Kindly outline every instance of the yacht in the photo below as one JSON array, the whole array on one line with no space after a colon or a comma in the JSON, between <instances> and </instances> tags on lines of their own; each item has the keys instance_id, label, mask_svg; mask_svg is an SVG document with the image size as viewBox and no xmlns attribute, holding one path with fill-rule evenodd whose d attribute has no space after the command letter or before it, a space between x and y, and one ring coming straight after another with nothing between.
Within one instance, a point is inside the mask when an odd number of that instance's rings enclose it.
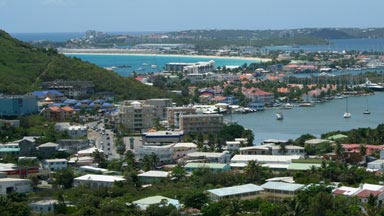
<instances>
[{"instance_id":1,"label":"yacht","mask_svg":"<svg viewBox=\"0 0 384 216\"><path fill-rule=\"evenodd\" d=\"M293 107L293 105L289 103L284 103L286 104L283 104L281 108L284 109L292 109Z\"/></svg>"},{"instance_id":2,"label":"yacht","mask_svg":"<svg viewBox=\"0 0 384 216\"><path fill-rule=\"evenodd\" d=\"M370 89L374 91L384 91L384 86L376 83L372 83L368 78L366 78L366 82L363 84L359 85L359 87L366 88Z\"/></svg>"},{"instance_id":3,"label":"yacht","mask_svg":"<svg viewBox=\"0 0 384 216\"><path fill-rule=\"evenodd\" d=\"M152 64L151 67L151 68L155 69L153 68L157 68L157 65L156 64Z\"/></svg>"},{"instance_id":4,"label":"yacht","mask_svg":"<svg viewBox=\"0 0 384 216\"><path fill-rule=\"evenodd\" d=\"M346 111L343 116L345 118L351 118L351 114L348 110L348 96L346 99Z\"/></svg>"},{"instance_id":5,"label":"yacht","mask_svg":"<svg viewBox=\"0 0 384 216\"><path fill-rule=\"evenodd\" d=\"M276 113L276 119L279 120L283 120L284 118L282 113L281 112L277 112L279 113Z\"/></svg>"}]
</instances>

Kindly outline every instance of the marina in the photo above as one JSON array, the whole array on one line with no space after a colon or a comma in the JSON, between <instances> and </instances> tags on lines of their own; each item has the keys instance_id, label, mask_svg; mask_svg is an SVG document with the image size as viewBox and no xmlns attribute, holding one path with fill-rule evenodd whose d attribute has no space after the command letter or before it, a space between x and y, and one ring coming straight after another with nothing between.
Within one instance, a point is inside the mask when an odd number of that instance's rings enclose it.
<instances>
[{"instance_id":1,"label":"marina","mask_svg":"<svg viewBox=\"0 0 384 216\"><path fill-rule=\"evenodd\" d=\"M309 133L318 137L323 133L340 130L341 131L357 128L361 128L368 127L375 128L384 121L384 92L376 92L375 95L367 96L352 96L348 98L348 110L353 116L350 118L342 118L346 108L346 98L339 99L330 101L325 103L317 104L313 107L291 107L291 109L284 109L284 121L276 121L276 114L279 108L269 108L264 111L245 114L232 114L232 120L245 127L253 130L255 137L254 144L259 144L264 140L273 138L286 140L291 139L295 139L304 134ZM369 100L369 107L370 115L362 114L367 108L367 100ZM228 114L226 118L230 118Z\"/></svg>"}]
</instances>

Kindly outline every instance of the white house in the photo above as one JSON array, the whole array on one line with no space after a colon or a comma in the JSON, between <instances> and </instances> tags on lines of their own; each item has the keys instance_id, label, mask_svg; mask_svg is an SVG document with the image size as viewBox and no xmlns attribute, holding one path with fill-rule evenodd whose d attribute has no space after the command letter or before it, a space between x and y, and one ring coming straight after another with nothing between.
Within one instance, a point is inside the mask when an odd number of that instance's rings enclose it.
<instances>
[{"instance_id":1,"label":"white house","mask_svg":"<svg viewBox=\"0 0 384 216\"><path fill-rule=\"evenodd\" d=\"M50 213L54 211L54 205L58 203L58 201L56 200L40 200L40 201L29 203L28 206L30 206L32 209L32 211L42 213Z\"/></svg>"},{"instance_id":2,"label":"white house","mask_svg":"<svg viewBox=\"0 0 384 216\"><path fill-rule=\"evenodd\" d=\"M365 184L360 184L360 186L356 188L352 187L348 187L344 186L334 189L332 193L335 195L340 195L357 197L361 200L362 204L367 202L370 195L377 196L377 201L381 203L384 199L384 187L383 185Z\"/></svg>"},{"instance_id":3,"label":"white house","mask_svg":"<svg viewBox=\"0 0 384 216\"><path fill-rule=\"evenodd\" d=\"M226 141L226 144L227 150L232 151L236 151L240 149L241 142L239 141Z\"/></svg>"},{"instance_id":4,"label":"white house","mask_svg":"<svg viewBox=\"0 0 384 216\"><path fill-rule=\"evenodd\" d=\"M190 153L195 152L197 148L197 145L193 143L175 143L173 147L173 159L178 159L184 157Z\"/></svg>"},{"instance_id":5,"label":"white house","mask_svg":"<svg viewBox=\"0 0 384 216\"><path fill-rule=\"evenodd\" d=\"M160 182L162 179L166 179L170 176L169 173L170 172L163 171L152 170L139 174L138 175L138 176L141 182L148 183Z\"/></svg>"},{"instance_id":6,"label":"white house","mask_svg":"<svg viewBox=\"0 0 384 216\"><path fill-rule=\"evenodd\" d=\"M43 169L44 168L52 171L63 170L67 168L67 160L65 159L47 159L42 162Z\"/></svg>"},{"instance_id":7,"label":"white house","mask_svg":"<svg viewBox=\"0 0 384 216\"><path fill-rule=\"evenodd\" d=\"M0 195L5 195L13 192L22 193L27 193L32 191L31 181L29 179L25 179L7 178L0 178Z\"/></svg>"},{"instance_id":8,"label":"white house","mask_svg":"<svg viewBox=\"0 0 384 216\"><path fill-rule=\"evenodd\" d=\"M197 152L189 153L187 156L188 160L191 161L195 161L202 160L217 163L228 163L230 160L230 154L226 151L222 152Z\"/></svg>"},{"instance_id":9,"label":"white house","mask_svg":"<svg viewBox=\"0 0 384 216\"><path fill-rule=\"evenodd\" d=\"M378 159L380 160L376 160L368 163L367 166L367 170L376 171L384 171L384 159Z\"/></svg>"},{"instance_id":10,"label":"white house","mask_svg":"<svg viewBox=\"0 0 384 216\"><path fill-rule=\"evenodd\" d=\"M258 195L264 190L263 188L257 185L253 184L246 184L242 185L227 187L215 189L207 190L208 195L212 201L218 201L224 199L232 199L236 198L243 199L250 199L254 198Z\"/></svg>"},{"instance_id":11,"label":"white house","mask_svg":"<svg viewBox=\"0 0 384 216\"><path fill-rule=\"evenodd\" d=\"M115 183L113 182L124 181L125 181L124 177L122 176L99 175L90 174L88 174L75 178L74 181L74 186L86 185L92 188L105 187L113 187L111 186Z\"/></svg>"},{"instance_id":12,"label":"white house","mask_svg":"<svg viewBox=\"0 0 384 216\"><path fill-rule=\"evenodd\" d=\"M87 126L81 125L70 125L70 123L66 122L62 123L56 123L55 128L56 130L61 131L66 131L70 137L82 137L87 136L88 129Z\"/></svg>"},{"instance_id":13,"label":"white house","mask_svg":"<svg viewBox=\"0 0 384 216\"><path fill-rule=\"evenodd\" d=\"M143 199L137 200L133 202L132 203L138 206L141 210L145 210L151 205L158 205L162 203L166 203L166 205L172 205L179 209L182 207L179 201L175 199L171 199L166 197L160 196L151 196L153 197L148 197Z\"/></svg>"}]
</instances>

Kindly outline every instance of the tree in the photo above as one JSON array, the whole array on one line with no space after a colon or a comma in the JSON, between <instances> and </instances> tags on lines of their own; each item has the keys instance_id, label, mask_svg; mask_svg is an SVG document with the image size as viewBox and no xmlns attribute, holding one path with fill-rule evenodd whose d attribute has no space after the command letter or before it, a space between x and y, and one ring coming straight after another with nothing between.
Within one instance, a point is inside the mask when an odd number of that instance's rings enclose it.
<instances>
[{"instance_id":1,"label":"tree","mask_svg":"<svg viewBox=\"0 0 384 216\"><path fill-rule=\"evenodd\" d=\"M73 183L74 175L73 171L69 168L66 168L68 169L57 171L55 172L53 176L54 176L54 185L57 186L62 187L66 189L71 188Z\"/></svg>"},{"instance_id":2,"label":"tree","mask_svg":"<svg viewBox=\"0 0 384 216\"><path fill-rule=\"evenodd\" d=\"M106 166L107 166L105 157L103 153L98 151L99 150L95 150L92 154L93 159L94 157L94 162L98 164L98 167L102 168L106 168Z\"/></svg>"},{"instance_id":3,"label":"tree","mask_svg":"<svg viewBox=\"0 0 384 216\"><path fill-rule=\"evenodd\" d=\"M185 206L194 208L201 209L201 207L207 203L208 203L209 200L206 194L202 192L193 191L188 193L183 197L183 202L185 205Z\"/></svg>"},{"instance_id":4,"label":"tree","mask_svg":"<svg viewBox=\"0 0 384 216\"><path fill-rule=\"evenodd\" d=\"M360 144L360 150L359 148L361 157L364 157L366 154L366 146L362 144Z\"/></svg>"},{"instance_id":5,"label":"tree","mask_svg":"<svg viewBox=\"0 0 384 216\"><path fill-rule=\"evenodd\" d=\"M338 158L342 156L343 156L344 152L344 149L339 141L336 141L335 149L335 153Z\"/></svg>"},{"instance_id":6,"label":"tree","mask_svg":"<svg viewBox=\"0 0 384 216\"><path fill-rule=\"evenodd\" d=\"M176 179L176 180L180 180L184 179L186 175L186 170L185 172L184 168L179 165L176 165L172 170L172 177Z\"/></svg>"},{"instance_id":7,"label":"tree","mask_svg":"<svg viewBox=\"0 0 384 216\"><path fill-rule=\"evenodd\" d=\"M279 148L279 150L280 154L285 155L287 152L286 143L282 143L284 142L280 143Z\"/></svg>"}]
</instances>

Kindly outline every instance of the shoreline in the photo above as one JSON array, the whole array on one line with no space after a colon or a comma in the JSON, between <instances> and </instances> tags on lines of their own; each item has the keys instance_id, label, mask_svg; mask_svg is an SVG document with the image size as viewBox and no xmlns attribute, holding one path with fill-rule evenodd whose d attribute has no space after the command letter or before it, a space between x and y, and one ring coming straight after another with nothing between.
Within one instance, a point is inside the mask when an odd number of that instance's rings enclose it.
<instances>
[{"instance_id":1,"label":"shoreline","mask_svg":"<svg viewBox=\"0 0 384 216\"><path fill-rule=\"evenodd\" d=\"M272 60L268 58L249 57L233 56L225 56L203 55L190 55L174 54L170 54L148 53L139 53L125 52L121 52L124 50L114 49L72 49L74 50L69 49L65 49L61 51L59 49L59 53L66 55L69 54L69 55L73 54L78 55L106 55L127 56L151 56L172 57L178 57L199 58L205 58L210 59L208 58L223 59L229 59L246 60L262 62L268 62Z\"/></svg>"}]
</instances>

